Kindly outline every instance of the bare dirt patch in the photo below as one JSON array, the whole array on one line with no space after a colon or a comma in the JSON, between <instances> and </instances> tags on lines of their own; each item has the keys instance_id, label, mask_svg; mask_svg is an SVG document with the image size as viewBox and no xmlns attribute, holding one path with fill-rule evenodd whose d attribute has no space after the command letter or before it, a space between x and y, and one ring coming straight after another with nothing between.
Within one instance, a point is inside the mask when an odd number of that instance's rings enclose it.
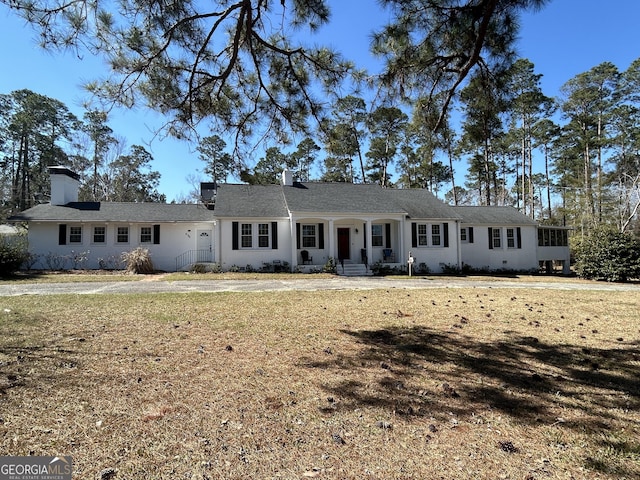
<instances>
[{"instance_id":1,"label":"bare dirt patch","mask_svg":"<svg viewBox=\"0 0 640 480\"><path fill-rule=\"evenodd\" d=\"M117 478L263 478L445 478L449 479L636 478L640 475L640 326L637 319L640 300L635 293L501 290L457 289L191 294L68 296L0 298L0 450L11 455L73 455L75 478L94 478L104 469L113 469Z\"/></svg>"}]
</instances>

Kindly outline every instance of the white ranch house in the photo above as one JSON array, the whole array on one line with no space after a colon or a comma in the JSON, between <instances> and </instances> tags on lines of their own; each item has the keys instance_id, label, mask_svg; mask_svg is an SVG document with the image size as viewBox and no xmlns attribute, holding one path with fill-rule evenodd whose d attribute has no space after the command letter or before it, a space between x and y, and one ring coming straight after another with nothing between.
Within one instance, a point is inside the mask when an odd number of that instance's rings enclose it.
<instances>
[{"instance_id":1,"label":"white ranch house","mask_svg":"<svg viewBox=\"0 0 640 480\"><path fill-rule=\"evenodd\" d=\"M332 258L340 265L338 274L367 274L374 263L405 268L411 255L415 267L424 267L436 274L448 267L517 271L538 271L541 265L552 261L569 271L569 252L566 228L541 226L511 207L455 207L445 204L424 189L386 189L376 185L343 183L293 182L291 172L284 171L280 185L221 184L205 196L207 201L199 204L120 203L114 202L78 202L79 177L65 167L51 167L51 203L38 205L13 216L10 221L27 223L29 250L39 258L33 268L50 268L53 259L84 255L83 267L94 269L108 267L124 252L142 246L150 251L155 268L167 271L184 270L196 263L216 263L224 270L239 268L309 271L318 270Z\"/></svg>"}]
</instances>

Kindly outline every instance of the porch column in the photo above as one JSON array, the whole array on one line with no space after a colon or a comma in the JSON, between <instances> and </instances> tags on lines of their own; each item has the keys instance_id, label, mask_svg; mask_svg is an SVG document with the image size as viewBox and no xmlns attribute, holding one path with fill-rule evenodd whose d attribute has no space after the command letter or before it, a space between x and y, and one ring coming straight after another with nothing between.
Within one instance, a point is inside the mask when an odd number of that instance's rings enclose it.
<instances>
[{"instance_id":1,"label":"porch column","mask_svg":"<svg viewBox=\"0 0 640 480\"><path fill-rule=\"evenodd\" d=\"M462 263L463 265L462 256L462 247L460 238L461 222L460 220L456 220L455 223L455 228L457 255L457 265L459 269L462 269Z\"/></svg>"},{"instance_id":2,"label":"porch column","mask_svg":"<svg viewBox=\"0 0 640 480\"><path fill-rule=\"evenodd\" d=\"M368 266L372 264L372 225L371 220L366 220L365 223L366 240L367 262Z\"/></svg>"},{"instance_id":3,"label":"porch column","mask_svg":"<svg viewBox=\"0 0 640 480\"><path fill-rule=\"evenodd\" d=\"M406 245L405 244L405 238L406 216L402 215L401 219L398 223L399 233L399 248L397 249L398 253L396 257L396 262L402 264L403 264L408 257L408 255L405 256Z\"/></svg>"},{"instance_id":4,"label":"porch column","mask_svg":"<svg viewBox=\"0 0 640 480\"><path fill-rule=\"evenodd\" d=\"M293 273L298 265L297 248L297 234L296 225L297 219L290 215L290 228L291 250L291 260L290 264L291 266L291 270Z\"/></svg>"},{"instance_id":5,"label":"porch column","mask_svg":"<svg viewBox=\"0 0 640 480\"><path fill-rule=\"evenodd\" d=\"M334 219L328 219L328 247L327 262L329 257L333 257L337 265L337 253L335 250L335 240L334 223Z\"/></svg>"}]
</instances>

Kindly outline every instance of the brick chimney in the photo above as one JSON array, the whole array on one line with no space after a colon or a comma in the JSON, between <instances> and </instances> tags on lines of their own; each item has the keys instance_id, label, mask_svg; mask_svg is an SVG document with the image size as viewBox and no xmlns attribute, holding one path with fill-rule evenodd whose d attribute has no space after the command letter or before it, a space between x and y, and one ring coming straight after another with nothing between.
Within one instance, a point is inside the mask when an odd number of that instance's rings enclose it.
<instances>
[{"instance_id":1,"label":"brick chimney","mask_svg":"<svg viewBox=\"0 0 640 480\"><path fill-rule=\"evenodd\" d=\"M65 167L59 166L52 166L48 168L50 176L51 186L51 205L65 205L71 202L78 202L78 192L80 184L80 176Z\"/></svg>"}]
</instances>

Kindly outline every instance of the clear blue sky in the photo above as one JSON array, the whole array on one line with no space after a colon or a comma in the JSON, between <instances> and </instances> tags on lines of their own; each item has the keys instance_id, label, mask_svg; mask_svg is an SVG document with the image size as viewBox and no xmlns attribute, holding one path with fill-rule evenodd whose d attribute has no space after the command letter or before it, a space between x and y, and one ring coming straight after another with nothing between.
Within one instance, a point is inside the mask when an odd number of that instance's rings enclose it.
<instances>
[{"instance_id":1,"label":"clear blue sky","mask_svg":"<svg viewBox=\"0 0 640 480\"><path fill-rule=\"evenodd\" d=\"M538 12L523 15L519 46L521 56L533 61L537 73L543 74L542 89L547 96L557 96L561 85L576 75L606 61L614 63L621 71L626 70L632 61L640 57L640 36L638 32L638 20L640 16L640 0L551 0L548 6ZM40 49L34 40L36 34L2 4L0 10L0 63L3 67L0 76L0 93L7 94L15 90L26 89L60 100L73 112L81 118L83 111L80 101L87 96L80 87L84 82L106 74L102 60L86 55L80 59L69 53L48 53ZM162 118L151 110L140 109L132 111L117 111L112 114L109 124L116 134L126 138L129 145L142 144L153 154L155 161L153 168L161 173L160 191L166 194L169 201L182 194L188 194L190 187L185 179L190 172L196 174L204 166L198 159L193 145L169 139L154 138L153 132L163 123ZM331 0L333 18L331 25L322 30L317 42L330 44L350 58L367 65L373 64L368 48L370 32L384 23L386 19L374 0ZM463 170L467 165L459 164L456 169Z\"/></svg>"}]
</instances>

